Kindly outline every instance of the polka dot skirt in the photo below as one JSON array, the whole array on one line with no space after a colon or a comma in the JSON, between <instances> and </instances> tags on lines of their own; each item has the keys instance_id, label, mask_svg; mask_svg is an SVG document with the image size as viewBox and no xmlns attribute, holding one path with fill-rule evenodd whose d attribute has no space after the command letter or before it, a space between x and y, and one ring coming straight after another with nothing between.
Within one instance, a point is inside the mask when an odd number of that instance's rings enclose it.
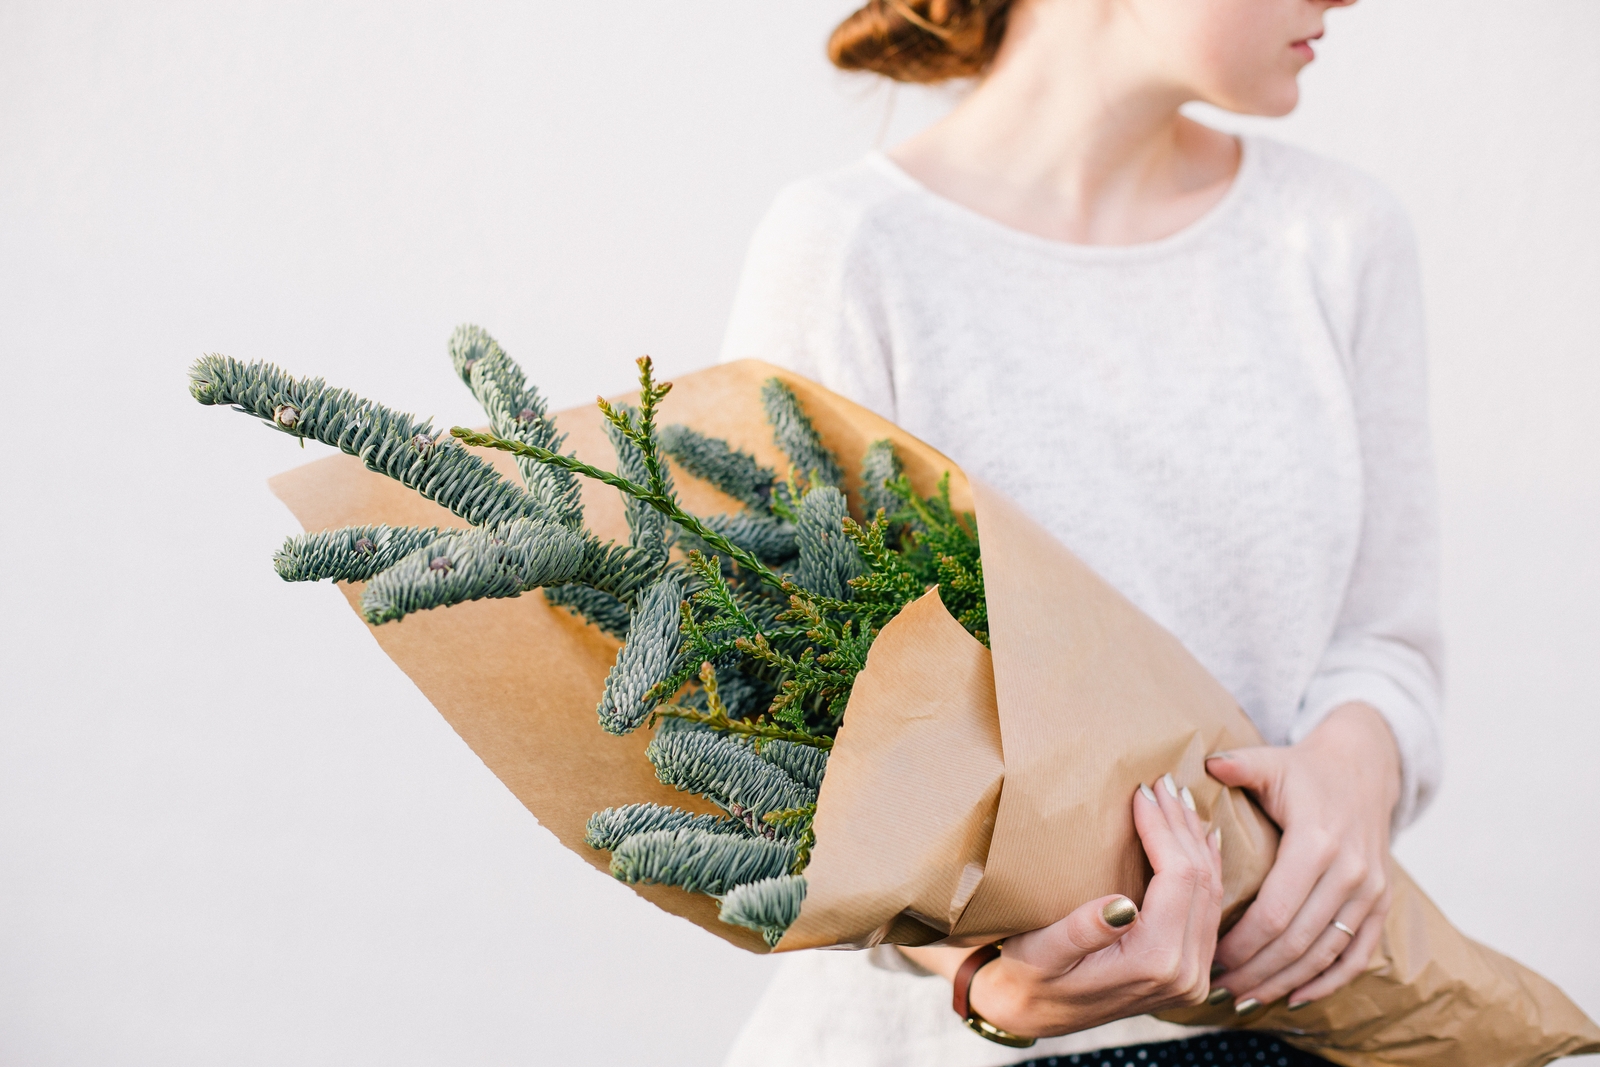
<instances>
[{"instance_id":1,"label":"polka dot skirt","mask_svg":"<svg viewBox=\"0 0 1600 1067\"><path fill-rule=\"evenodd\" d=\"M1220 1067L1328 1067L1328 1061L1290 1046L1269 1034L1235 1033L1206 1034L1190 1039L1035 1059L1016 1067L1143 1067L1154 1064L1189 1065L1210 1065Z\"/></svg>"}]
</instances>

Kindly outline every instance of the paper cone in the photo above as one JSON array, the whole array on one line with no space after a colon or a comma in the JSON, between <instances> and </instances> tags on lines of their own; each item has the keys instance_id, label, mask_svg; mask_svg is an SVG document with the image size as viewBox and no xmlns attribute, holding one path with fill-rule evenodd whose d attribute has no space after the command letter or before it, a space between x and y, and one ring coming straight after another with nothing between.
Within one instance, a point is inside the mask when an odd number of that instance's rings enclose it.
<instances>
[{"instance_id":1,"label":"paper cone","mask_svg":"<svg viewBox=\"0 0 1600 1067\"><path fill-rule=\"evenodd\" d=\"M1117 891L1141 901L1150 873L1131 821L1133 789L1168 772L1193 790L1201 816L1223 827L1226 917L1238 918L1274 861L1278 830L1243 793L1226 789L1203 772L1206 753L1261 743L1249 719L1178 641L1125 600L1010 501L965 477L949 460L874 414L797 375L745 360L678 378L662 416L720 437L781 471L788 462L774 446L759 399L760 384L773 375L789 383L854 484L858 459L873 440L891 438L917 491L928 495L947 471L956 508L978 514L993 653L965 632L931 591L883 629L856 684L820 792L805 906L777 948L983 942L1049 924L1088 900ZM465 604L371 628L375 638L495 774L561 842L604 870L609 857L583 844L584 823L597 810L642 800L711 812L703 799L659 784L645 755L646 730L619 739L600 730L595 711L618 643L535 595ZM1291 1032L1293 1042L1343 1064L1484 1067L1543 1063L1560 1054L1600 1050L1600 1030L1546 980L1462 936L1397 868L1395 903L1371 968L1347 988L1292 1015L1272 1006L1248 1025ZM365 523L463 525L446 511L341 455L278 476L271 485L309 531ZM735 944L763 952L759 935L719 922L712 899L671 888L635 886L650 901ZM577 456L603 467L615 461L598 411L584 407L555 416ZM627 535L619 496L603 484L584 485L586 523L602 538ZM738 502L678 472L683 506L699 515L735 511ZM1233 1012L1199 1008L1170 1018L1235 1025ZM493 451L487 456L514 479L510 456ZM359 587L344 592L357 607Z\"/></svg>"}]
</instances>

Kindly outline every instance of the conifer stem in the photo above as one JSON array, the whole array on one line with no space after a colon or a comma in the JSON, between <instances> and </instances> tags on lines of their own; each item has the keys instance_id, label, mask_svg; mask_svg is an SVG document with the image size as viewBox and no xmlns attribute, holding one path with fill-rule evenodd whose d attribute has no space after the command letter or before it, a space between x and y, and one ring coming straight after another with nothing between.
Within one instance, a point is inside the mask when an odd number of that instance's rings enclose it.
<instances>
[{"instance_id":1,"label":"conifer stem","mask_svg":"<svg viewBox=\"0 0 1600 1067\"><path fill-rule=\"evenodd\" d=\"M494 448L564 469L607 484L652 507L714 548L779 591L785 591L785 579L765 565L751 553L739 547L686 511L670 496L650 489L622 476L546 448L475 431L459 426L451 430L452 436L469 446Z\"/></svg>"}]
</instances>

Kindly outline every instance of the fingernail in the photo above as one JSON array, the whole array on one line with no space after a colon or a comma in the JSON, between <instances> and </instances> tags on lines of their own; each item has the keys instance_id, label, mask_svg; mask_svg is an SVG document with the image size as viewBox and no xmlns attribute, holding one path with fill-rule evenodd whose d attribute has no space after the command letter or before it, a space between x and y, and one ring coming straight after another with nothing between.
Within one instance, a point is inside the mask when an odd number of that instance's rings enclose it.
<instances>
[{"instance_id":1,"label":"fingernail","mask_svg":"<svg viewBox=\"0 0 1600 1067\"><path fill-rule=\"evenodd\" d=\"M1102 917L1107 924L1114 928L1122 928L1134 922L1137 917L1137 909L1131 900L1125 897L1119 897L1106 905L1102 910Z\"/></svg>"},{"instance_id":2,"label":"fingernail","mask_svg":"<svg viewBox=\"0 0 1600 1067\"><path fill-rule=\"evenodd\" d=\"M1260 1002L1254 998L1249 998L1236 1004L1234 1009L1237 1014L1242 1015L1250 1013L1260 1007Z\"/></svg>"},{"instance_id":3,"label":"fingernail","mask_svg":"<svg viewBox=\"0 0 1600 1067\"><path fill-rule=\"evenodd\" d=\"M1148 801L1153 804L1157 803L1157 799L1155 794L1148 784L1140 783L1139 790L1142 796Z\"/></svg>"},{"instance_id":4,"label":"fingernail","mask_svg":"<svg viewBox=\"0 0 1600 1067\"><path fill-rule=\"evenodd\" d=\"M1219 751L1206 757L1206 761L1215 760L1224 760L1232 758L1232 753L1228 751Z\"/></svg>"},{"instance_id":5,"label":"fingernail","mask_svg":"<svg viewBox=\"0 0 1600 1067\"><path fill-rule=\"evenodd\" d=\"M1226 965L1219 962L1214 962L1210 970L1210 977L1214 979L1218 976L1224 973L1227 969Z\"/></svg>"},{"instance_id":6,"label":"fingernail","mask_svg":"<svg viewBox=\"0 0 1600 1067\"><path fill-rule=\"evenodd\" d=\"M1197 807L1192 792L1186 785L1181 789L1180 794L1183 804L1192 812L1197 812Z\"/></svg>"},{"instance_id":7,"label":"fingernail","mask_svg":"<svg viewBox=\"0 0 1600 1067\"><path fill-rule=\"evenodd\" d=\"M1163 775L1161 780L1165 789L1172 798L1177 799L1179 795L1178 790L1172 775L1170 773Z\"/></svg>"},{"instance_id":8,"label":"fingernail","mask_svg":"<svg viewBox=\"0 0 1600 1067\"><path fill-rule=\"evenodd\" d=\"M1232 995L1230 991L1225 988L1219 987L1212 990L1207 999L1208 1004L1214 1006L1220 1005L1229 999Z\"/></svg>"},{"instance_id":9,"label":"fingernail","mask_svg":"<svg viewBox=\"0 0 1600 1067\"><path fill-rule=\"evenodd\" d=\"M1288 1011L1296 1011L1312 1002L1311 1000L1304 1000L1288 1004Z\"/></svg>"},{"instance_id":10,"label":"fingernail","mask_svg":"<svg viewBox=\"0 0 1600 1067\"><path fill-rule=\"evenodd\" d=\"M1222 831L1220 826L1213 831L1211 836L1219 852L1221 851L1222 835Z\"/></svg>"}]
</instances>

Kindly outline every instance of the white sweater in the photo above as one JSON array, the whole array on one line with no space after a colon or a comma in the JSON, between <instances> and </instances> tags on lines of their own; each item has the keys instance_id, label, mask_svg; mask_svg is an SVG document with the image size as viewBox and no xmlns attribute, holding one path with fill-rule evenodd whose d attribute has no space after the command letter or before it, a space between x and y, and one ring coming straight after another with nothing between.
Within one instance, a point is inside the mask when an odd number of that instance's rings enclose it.
<instances>
[{"instance_id":1,"label":"white sweater","mask_svg":"<svg viewBox=\"0 0 1600 1067\"><path fill-rule=\"evenodd\" d=\"M1361 173L1271 141L1249 137L1233 187L1204 218L1163 241L1124 247L1075 246L1016 231L928 191L881 154L785 189L755 234L726 338L723 359L761 358L796 370L890 418L1009 496L1184 644L1228 687L1270 743L1296 742L1341 703L1373 704L1391 724L1404 764L1397 828L1411 821L1435 792L1440 774L1438 550L1420 289L1412 231L1395 199ZM871 967L868 953L806 953L782 973L729 1061L744 1066L974 1067L1169 1036L1140 1019L1013 1052L966 1033L949 1009L947 983Z\"/></svg>"}]
</instances>

